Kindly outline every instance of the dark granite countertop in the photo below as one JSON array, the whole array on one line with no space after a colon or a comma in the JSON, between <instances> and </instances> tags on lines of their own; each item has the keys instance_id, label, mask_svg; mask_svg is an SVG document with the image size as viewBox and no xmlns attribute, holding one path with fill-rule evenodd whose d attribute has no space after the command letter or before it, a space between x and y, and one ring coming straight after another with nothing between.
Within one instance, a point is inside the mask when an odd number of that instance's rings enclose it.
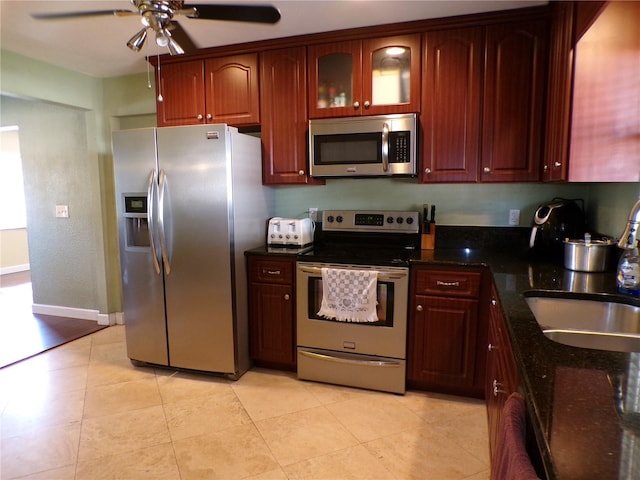
<instances>
[{"instance_id":1,"label":"dark granite countertop","mask_svg":"<svg viewBox=\"0 0 640 480\"><path fill-rule=\"evenodd\" d=\"M615 479L619 480L640 478L640 414L633 414L640 410L640 353L612 352L567 346L553 341L544 336L525 300L524 292L535 290L550 292L568 292L583 297L606 295L610 298L640 306L640 300L618 295L615 288L615 272L597 273L580 273L564 269L561 260L533 258L522 245L528 229L506 228L480 228L448 229L439 227L436 243L447 247L429 251L416 251L412 264L482 267L489 268L495 281L521 380L521 392L526 398L533 429L548 478L558 480ZM253 254L278 253L289 256L297 255L290 250L270 251L266 248L258 248L246 253Z\"/></svg>"}]
</instances>

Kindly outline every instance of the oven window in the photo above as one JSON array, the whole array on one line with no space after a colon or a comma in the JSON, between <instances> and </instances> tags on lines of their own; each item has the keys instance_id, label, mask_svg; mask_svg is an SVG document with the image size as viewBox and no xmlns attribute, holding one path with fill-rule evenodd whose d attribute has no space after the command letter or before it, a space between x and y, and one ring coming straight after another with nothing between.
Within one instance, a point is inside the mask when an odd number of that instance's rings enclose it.
<instances>
[{"instance_id":1,"label":"oven window","mask_svg":"<svg viewBox=\"0 0 640 480\"><path fill-rule=\"evenodd\" d=\"M393 282L377 282L377 301L376 312L379 320L376 322L348 322L355 325L372 326L382 326L393 327L394 286ZM311 319L335 322L336 320L318 316L317 313L320 310L323 296L323 283L321 277L310 277L308 281L308 318Z\"/></svg>"},{"instance_id":2,"label":"oven window","mask_svg":"<svg viewBox=\"0 0 640 480\"><path fill-rule=\"evenodd\" d=\"M360 164L381 163L382 141L382 137L380 133L360 133L356 134L348 134L314 135L314 163L318 165L345 164Z\"/></svg>"}]
</instances>

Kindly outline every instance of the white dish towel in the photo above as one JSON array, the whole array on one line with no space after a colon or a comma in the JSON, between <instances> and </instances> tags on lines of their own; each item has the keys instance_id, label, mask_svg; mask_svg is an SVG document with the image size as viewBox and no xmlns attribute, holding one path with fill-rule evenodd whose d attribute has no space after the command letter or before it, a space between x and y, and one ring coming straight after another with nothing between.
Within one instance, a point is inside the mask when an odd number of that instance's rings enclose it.
<instances>
[{"instance_id":1,"label":"white dish towel","mask_svg":"<svg viewBox=\"0 0 640 480\"><path fill-rule=\"evenodd\" d=\"M373 270L360 270L344 269L322 268L323 296L320 310L317 315L327 318L332 318L339 321L354 322L377 322L378 318L376 313L377 295L377 280L378 272Z\"/></svg>"}]
</instances>

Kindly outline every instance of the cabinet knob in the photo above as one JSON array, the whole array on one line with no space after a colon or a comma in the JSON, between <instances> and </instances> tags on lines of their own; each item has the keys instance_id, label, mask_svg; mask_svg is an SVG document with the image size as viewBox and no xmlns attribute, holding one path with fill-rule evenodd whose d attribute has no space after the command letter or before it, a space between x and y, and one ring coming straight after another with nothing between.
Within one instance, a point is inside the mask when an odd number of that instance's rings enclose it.
<instances>
[{"instance_id":1,"label":"cabinet knob","mask_svg":"<svg viewBox=\"0 0 640 480\"><path fill-rule=\"evenodd\" d=\"M431 174L431 170L430 168L426 168L424 172L428 175Z\"/></svg>"},{"instance_id":2,"label":"cabinet knob","mask_svg":"<svg viewBox=\"0 0 640 480\"><path fill-rule=\"evenodd\" d=\"M554 162L554 167L559 168L563 165L562 164L561 162L556 162L558 161Z\"/></svg>"},{"instance_id":3,"label":"cabinet knob","mask_svg":"<svg viewBox=\"0 0 640 480\"><path fill-rule=\"evenodd\" d=\"M290 299L290 295L289 294L285 294L284 296L284 300L288 300Z\"/></svg>"},{"instance_id":4,"label":"cabinet knob","mask_svg":"<svg viewBox=\"0 0 640 480\"><path fill-rule=\"evenodd\" d=\"M501 387L504 385L495 379L493 381L493 395L496 396L499 394L504 394L508 393L506 391L501 389L500 387Z\"/></svg>"},{"instance_id":5,"label":"cabinet knob","mask_svg":"<svg viewBox=\"0 0 640 480\"><path fill-rule=\"evenodd\" d=\"M198 114L197 117L198 120L202 120L203 118L204 117L200 114Z\"/></svg>"},{"instance_id":6,"label":"cabinet knob","mask_svg":"<svg viewBox=\"0 0 640 480\"><path fill-rule=\"evenodd\" d=\"M206 116L207 120L213 119L212 118L212 114L208 113Z\"/></svg>"},{"instance_id":7,"label":"cabinet knob","mask_svg":"<svg viewBox=\"0 0 640 480\"><path fill-rule=\"evenodd\" d=\"M487 348L489 352L494 351L497 349L496 346L490 343L489 343L487 347Z\"/></svg>"},{"instance_id":8,"label":"cabinet knob","mask_svg":"<svg viewBox=\"0 0 640 480\"><path fill-rule=\"evenodd\" d=\"M416 310L420 312L424 310L423 309L422 305L417 305Z\"/></svg>"},{"instance_id":9,"label":"cabinet knob","mask_svg":"<svg viewBox=\"0 0 640 480\"><path fill-rule=\"evenodd\" d=\"M484 167L483 170L484 173L491 173L491 171L490 167Z\"/></svg>"},{"instance_id":10,"label":"cabinet knob","mask_svg":"<svg viewBox=\"0 0 640 480\"><path fill-rule=\"evenodd\" d=\"M371 105L370 103L367 99L364 103L364 106L367 110Z\"/></svg>"},{"instance_id":11,"label":"cabinet knob","mask_svg":"<svg viewBox=\"0 0 640 480\"><path fill-rule=\"evenodd\" d=\"M497 300L495 298L491 298L491 301L490 302L492 306L498 305L497 304Z\"/></svg>"},{"instance_id":12,"label":"cabinet knob","mask_svg":"<svg viewBox=\"0 0 640 480\"><path fill-rule=\"evenodd\" d=\"M549 168L548 165L545 164L543 167L544 172L547 172Z\"/></svg>"},{"instance_id":13,"label":"cabinet knob","mask_svg":"<svg viewBox=\"0 0 640 480\"><path fill-rule=\"evenodd\" d=\"M353 106L355 109L359 109L360 105L361 104L357 101L353 103Z\"/></svg>"},{"instance_id":14,"label":"cabinet knob","mask_svg":"<svg viewBox=\"0 0 640 480\"><path fill-rule=\"evenodd\" d=\"M305 175L305 171L303 170L299 170L298 173L299 176L303 176Z\"/></svg>"}]
</instances>

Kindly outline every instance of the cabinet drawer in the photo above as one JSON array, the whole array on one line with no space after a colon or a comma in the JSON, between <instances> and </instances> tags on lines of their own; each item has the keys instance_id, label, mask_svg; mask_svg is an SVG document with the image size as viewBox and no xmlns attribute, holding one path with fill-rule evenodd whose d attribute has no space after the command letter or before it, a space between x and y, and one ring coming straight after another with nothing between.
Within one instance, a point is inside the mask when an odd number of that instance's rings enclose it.
<instances>
[{"instance_id":1,"label":"cabinet drawer","mask_svg":"<svg viewBox=\"0 0 640 480\"><path fill-rule=\"evenodd\" d=\"M415 294L438 295L444 295L450 297L478 297L481 283L481 272L477 272L465 270L418 269L415 275Z\"/></svg>"},{"instance_id":2,"label":"cabinet drawer","mask_svg":"<svg viewBox=\"0 0 640 480\"><path fill-rule=\"evenodd\" d=\"M294 272L294 261L254 258L250 258L249 263L249 275L251 281L282 284L292 284Z\"/></svg>"}]
</instances>

